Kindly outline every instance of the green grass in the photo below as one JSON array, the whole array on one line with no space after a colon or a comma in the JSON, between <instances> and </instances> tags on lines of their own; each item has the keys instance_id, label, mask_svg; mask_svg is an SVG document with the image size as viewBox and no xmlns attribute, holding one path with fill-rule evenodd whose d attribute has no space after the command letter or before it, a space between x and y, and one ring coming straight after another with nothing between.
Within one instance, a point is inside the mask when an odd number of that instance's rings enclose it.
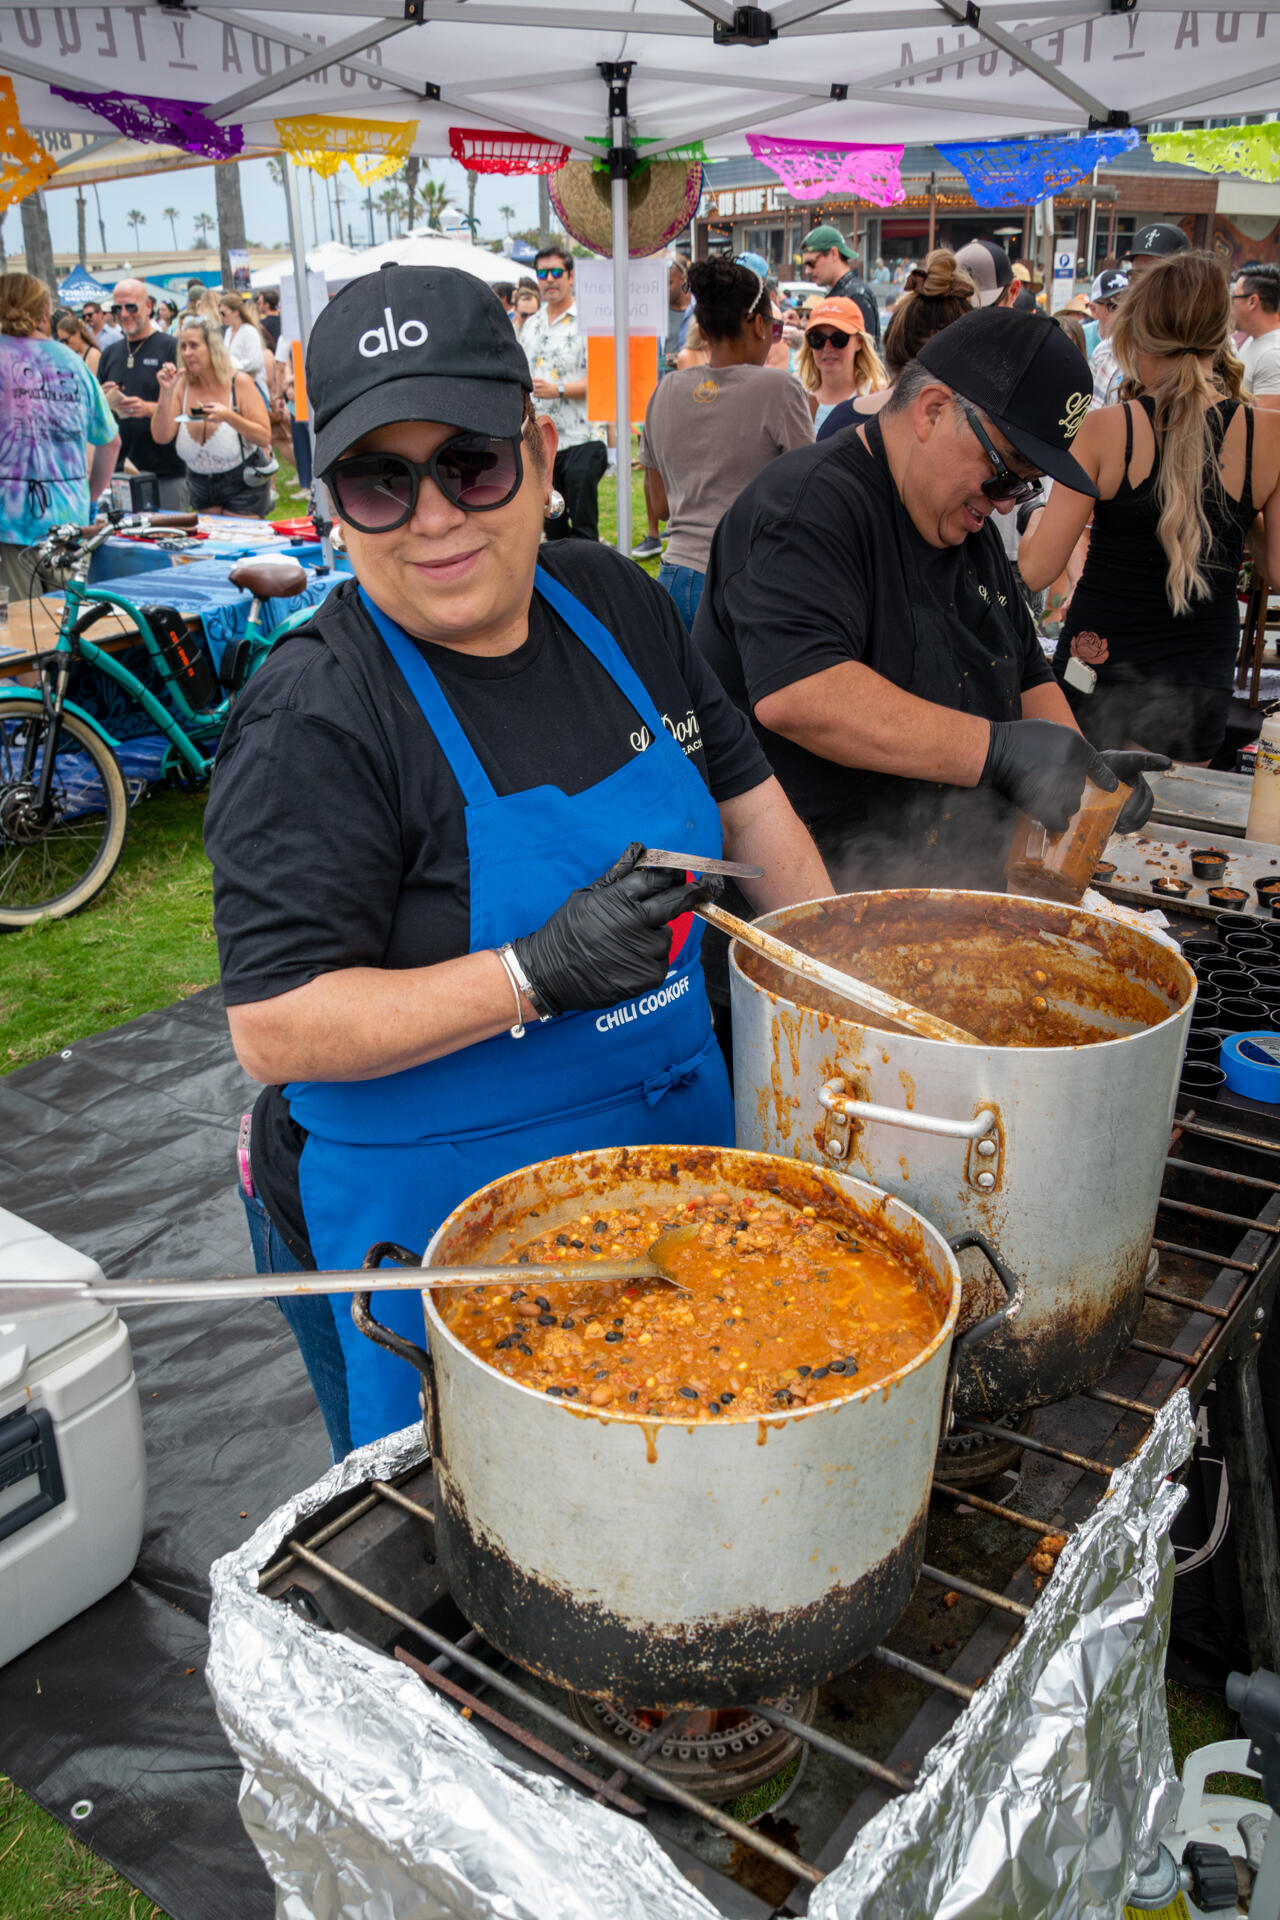
<instances>
[{"instance_id":1,"label":"green grass","mask_svg":"<svg viewBox=\"0 0 1280 1920\"><path fill-rule=\"evenodd\" d=\"M165 1920L163 1912L70 1835L56 1820L18 1792L11 1782L0 1775L0 1920L88 1920Z\"/></svg>"},{"instance_id":2,"label":"green grass","mask_svg":"<svg viewBox=\"0 0 1280 1920\"><path fill-rule=\"evenodd\" d=\"M77 1040L183 998L217 979L217 956L212 927L210 869L199 837L206 794L165 790L132 808L123 856L106 889L81 913L0 936L0 1029L4 1034L0 1070L7 1071L65 1048Z\"/></svg>"},{"instance_id":3,"label":"green grass","mask_svg":"<svg viewBox=\"0 0 1280 1920\"><path fill-rule=\"evenodd\" d=\"M1215 1696L1170 1682L1165 1686L1171 1744L1176 1770L1180 1773L1187 1754L1201 1747L1237 1736L1232 1715L1224 1701ZM1259 1800L1263 1798L1260 1783L1241 1775L1209 1775L1207 1786L1210 1791Z\"/></svg>"}]
</instances>

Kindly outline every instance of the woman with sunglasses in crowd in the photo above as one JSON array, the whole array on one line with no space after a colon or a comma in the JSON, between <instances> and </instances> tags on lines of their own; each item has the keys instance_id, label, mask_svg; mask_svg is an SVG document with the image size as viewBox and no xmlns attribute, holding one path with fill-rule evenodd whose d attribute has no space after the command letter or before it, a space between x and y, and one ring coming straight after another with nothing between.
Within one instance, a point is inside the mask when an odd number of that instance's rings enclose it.
<instances>
[{"instance_id":1,"label":"woman with sunglasses in crowd","mask_svg":"<svg viewBox=\"0 0 1280 1920\"><path fill-rule=\"evenodd\" d=\"M83 361L89 372L96 375L101 355L90 330L83 319L68 309L62 307L54 315L54 331L57 339L74 352Z\"/></svg>"},{"instance_id":2,"label":"woman with sunglasses in crowd","mask_svg":"<svg viewBox=\"0 0 1280 1920\"><path fill-rule=\"evenodd\" d=\"M744 487L776 455L812 441L813 429L804 394L790 373L765 367L766 359L783 326L774 319L768 288L760 273L721 257L690 264L687 280L695 301L694 323L708 350L708 364L667 374L650 399L638 451L650 514L668 522L668 548L657 578L673 597L686 627L691 628L702 591L712 536L720 519Z\"/></svg>"},{"instance_id":3,"label":"woman with sunglasses in crowd","mask_svg":"<svg viewBox=\"0 0 1280 1920\"><path fill-rule=\"evenodd\" d=\"M1231 303L1224 265L1208 252L1183 251L1155 261L1124 292L1109 340L1131 399L1089 411L1075 439L1074 456L1098 489L1097 501L1059 485L1022 537L1017 564L1033 590L1058 576L1093 513L1087 557L1068 609L1053 664L1083 733L1100 748L1140 745L1189 764L1209 765L1224 741L1239 641L1238 571L1245 542L1261 513L1255 546L1271 578L1280 577L1280 418L1224 395L1215 376L1231 332Z\"/></svg>"},{"instance_id":4,"label":"woman with sunglasses in crowd","mask_svg":"<svg viewBox=\"0 0 1280 1920\"><path fill-rule=\"evenodd\" d=\"M236 1053L264 1088L242 1141L241 1184L261 1271L354 1267L377 1240L422 1249L447 1211L494 1176L550 1156L618 1143L732 1141L733 1108L702 982L689 874L639 865L645 846L743 860L764 870L748 887L755 910L827 891L826 873L750 735L692 649L669 598L629 559L593 541L541 543L544 518L560 510L552 479L557 431L531 402L532 373L500 301L468 273L394 265L348 284L317 317L306 355L317 470L327 483L354 572L266 662L239 699L221 746L206 819L223 987ZM357 1333L344 1300L282 1298L317 1391L336 1455L418 1418L419 1375ZM422 1308L415 1295L384 1295L378 1318L420 1340Z\"/></svg>"},{"instance_id":5,"label":"woman with sunglasses in crowd","mask_svg":"<svg viewBox=\"0 0 1280 1920\"><path fill-rule=\"evenodd\" d=\"M835 406L853 398L878 392L887 387L886 371L867 333L862 313L854 300L838 297L825 299L808 315L806 331L800 346L796 373L806 391L815 431L821 427Z\"/></svg>"},{"instance_id":6,"label":"woman with sunglasses in crowd","mask_svg":"<svg viewBox=\"0 0 1280 1920\"><path fill-rule=\"evenodd\" d=\"M152 435L158 444L174 444L186 470L191 505L197 512L259 518L265 515L270 489L269 475L262 467L262 455L270 450L271 426L266 406L251 376L233 368L218 324L200 316L185 318L178 341L182 367L164 366L159 371L160 403L152 421Z\"/></svg>"}]
</instances>

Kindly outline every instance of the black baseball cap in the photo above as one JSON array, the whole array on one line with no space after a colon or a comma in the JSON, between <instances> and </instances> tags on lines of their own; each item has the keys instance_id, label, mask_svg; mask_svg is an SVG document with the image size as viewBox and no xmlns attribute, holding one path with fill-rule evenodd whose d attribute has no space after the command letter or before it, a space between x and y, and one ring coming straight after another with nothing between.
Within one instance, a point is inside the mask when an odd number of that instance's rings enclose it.
<instances>
[{"instance_id":1,"label":"black baseball cap","mask_svg":"<svg viewBox=\"0 0 1280 1920\"><path fill-rule=\"evenodd\" d=\"M1099 303L1116 298L1128 288L1130 276L1118 269L1106 269L1094 278L1089 297L1092 302Z\"/></svg>"},{"instance_id":2,"label":"black baseball cap","mask_svg":"<svg viewBox=\"0 0 1280 1920\"><path fill-rule=\"evenodd\" d=\"M1069 452L1070 444L1090 405L1092 391L1087 364L1063 331L1047 315L1024 313L1005 308L983 308L965 314L928 340L917 357L936 377L984 412L1025 459L1076 492L1097 498L1097 487Z\"/></svg>"},{"instance_id":3,"label":"black baseball cap","mask_svg":"<svg viewBox=\"0 0 1280 1920\"><path fill-rule=\"evenodd\" d=\"M1183 229L1168 223L1158 223L1144 227L1136 232L1129 250L1131 257L1146 256L1164 257L1189 249L1190 241Z\"/></svg>"},{"instance_id":4,"label":"black baseball cap","mask_svg":"<svg viewBox=\"0 0 1280 1920\"><path fill-rule=\"evenodd\" d=\"M502 303L483 281L459 269L409 266L391 262L349 283L321 310L312 329L306 353L306 385L315 425L315 468L322 476L357 440L374 429L407 420L436 422L508 439L521 431L524 393L533 387L529 364Z\"/></svg>"},{"instance_id":5,"label":"black baseball cap","mask_svg":"<svg viewBox=\"0 0 1280 1920\"><path fill-rule=\"evenodd\" d=\"M983 238L976 238L957 252L956 262L974 281L980 307L985 307L993 304L1016 277L1007 251L994 242Z\"/></svg>"}]
</instances>

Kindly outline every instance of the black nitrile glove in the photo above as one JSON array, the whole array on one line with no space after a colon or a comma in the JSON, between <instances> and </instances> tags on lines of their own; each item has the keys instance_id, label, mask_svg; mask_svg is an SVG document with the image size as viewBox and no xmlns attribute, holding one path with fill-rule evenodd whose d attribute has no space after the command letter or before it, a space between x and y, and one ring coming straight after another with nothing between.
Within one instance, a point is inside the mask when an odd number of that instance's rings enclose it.
<instances>
[{"instance_id":1,"label":"black nitrile glove","mask_svg":"<svg viewBox=\"0 0 1280 1920\"><path fill-rule=\"evenodd\" d=\"M1135 832L1146 822L1154 806L1154 796L1149 785L1141 776L1144 771L1165 771L1173 764L1167 756L1143 751L1105 750L1098 755L1120 783L1132 786L1133 792L1117 819L1114 831L1124 834ZM1096 772L1092 776L1096 783L1112 790L1110 783L1100 781Z\"/></svg>"},{"instance_id":2,"label":"black nitrile glove","mask_svg":"<svg viewBox=\"0 0 1280 1920\"><path fill-rule=\"evenodd\" d=\"M636 868L645 846L634 841L606 874L586 888L576 890L542 927L511 943L534 989L550 1013L605 1008L661 983L668 970L671 940L669 922L719 891L719 884L709 877L693 883L678 879L671 870Z\"/></svg>"},{"instance_id":3,"label":"black nitrile glove","mask_svg":"<svg viewBox=\"0 0 1280 1920\"><path fill-rule=\"evenodd\" d=\"M1050 834L1063 831L1080 806L1086 778L1092 778L1103 790L1113 791L1117 782L1098 753L1074 728L1042 719L1026 719L1009 722L992 721L988 752L979 784L993 787L1020 810L1041 823Z\"/></svg>"}]
</instances>

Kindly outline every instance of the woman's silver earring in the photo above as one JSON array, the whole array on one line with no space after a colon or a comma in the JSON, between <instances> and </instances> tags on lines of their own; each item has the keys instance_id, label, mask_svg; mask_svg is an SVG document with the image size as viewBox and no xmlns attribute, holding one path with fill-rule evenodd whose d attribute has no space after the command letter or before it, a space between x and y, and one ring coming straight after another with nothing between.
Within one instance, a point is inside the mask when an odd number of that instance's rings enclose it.
<instances>
[{"instance_id":1,"label":"woman's silver earring","mask_svg":"<svg viewBox=\"0 0 1280 1920\"><path fill-rule=\"evenodd\" d=\"M553 520L560 518L564 514L566 505L563 495L553 487L544 510L544 519Z\"/></svg>"}]
</instances>

